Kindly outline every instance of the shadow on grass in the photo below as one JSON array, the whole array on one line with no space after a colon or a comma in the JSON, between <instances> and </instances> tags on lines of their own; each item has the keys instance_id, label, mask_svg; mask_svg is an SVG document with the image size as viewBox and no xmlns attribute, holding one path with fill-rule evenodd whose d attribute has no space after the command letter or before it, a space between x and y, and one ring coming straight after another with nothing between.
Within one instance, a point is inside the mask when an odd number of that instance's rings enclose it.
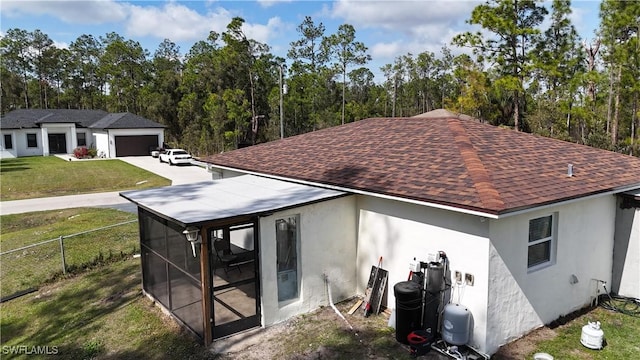
<instances>
[{"instance_id":1,"label":"shadow on grass","mask_svg":"<svg viewBox=\"0 0 640 360\"><path fill-rule=\"evenodd\" d=\"M87 286L80 288L67 288L58 293L56 302L40 298L31 300L35 305L44 300L38 307L35 315L44 320L42 328L31 338L35 343L44 344L49 344L61 338L64 333L70 330L75 333L87 333L95 331L95 324L98 319L109 314L118 308L125 306L139 296L140 290L131 294L130 289L139 285L139 278L131 275L131 267L127 267L116 270L106 267L86 276L92 280ZM96 294L112 294L105 298L99 299Z\"/></svg>"},{"instance_id":2,"label":"shadow on grass","mask_svg":"<svg viewBox=\"0 0 640 360\"><path fill-rule=\"evenodd\" d=\"M2 165L2 170L0 171L0 175L4 174L4 173L21 171L28 170L32 169L29 167L20 166L12 167L7 168L5 165Z\"/></svg>"},{"instance_id":3,"label":"shadow on grass","mask_svg":"<svg viewBox=\"0 0 640 360\"><path fill-rule=\"evenodd\" d=\"M202 346L196 343L185 334L168 334L156 339L161 342L164 349L169 349L169 352L162 352L156 347L149 345L142 345L135 349L129 350L114 351L106 348L98 342L86 342L81 346L73 345L75 346L66 345L58 348L58 356L55 358L66 359L90 359L92 358L126 360L151 359L216 359L216 355L210 352Z\"/></svg>"},{"instance_id":4,"label":"shadow on grass","mask_svg":"<svg viewBox=\"0 0 640 360\"><path fill-rule=\"evenodd\" d=\"M10 323L3 323L3 342L10 342L14 339L28 337L29 346L39 346L58 343L67 336L76 334L80 335L95 331L97 320L126 305L135 299L140 294L140 290L131 292L140 282L138 276L132 275L132 266L125 266L115 270L109 266L87 275L89 280L87 286L70 287L63 284L58 289L54 283L48 288L29 300L27 306L31 308L32 313L28 316L22 316ZM40 325L38 331L28 333L31 318L37 319ZM103 294L115 294L104 298L99 298Z\"/></svg>"},{"instance_id":5,"label":"shadow on grass","mask_svg":"<svg viewBox=\"0 0 640 360\"><path fill-rule=\"evenodd\" d=\"M13 172L17 171L30 170L31 168L32 167L27 166L27 162L23 160L19 159L5 159L1 161L0 162L0 175L1 175L6 172Z\"/></svg>"},{"instance_id":6,"label":"shadow on grass","mask_svg":"<svg viewBox=\"0 0 640 360\"><path fill-rule=\"evenodd\" d=\"M9 346L46 347L50 350L55 349L57 359L87 359L91 358L114 359L207 359L215 357L189 333L163 314L149 299L142 295L139 262L129 259L93 269L76 277L66 278L42 288L37 295L15 300L9 303L7 317L3 313L2 326L3 344Z\"/></svg>"}]
</instances>

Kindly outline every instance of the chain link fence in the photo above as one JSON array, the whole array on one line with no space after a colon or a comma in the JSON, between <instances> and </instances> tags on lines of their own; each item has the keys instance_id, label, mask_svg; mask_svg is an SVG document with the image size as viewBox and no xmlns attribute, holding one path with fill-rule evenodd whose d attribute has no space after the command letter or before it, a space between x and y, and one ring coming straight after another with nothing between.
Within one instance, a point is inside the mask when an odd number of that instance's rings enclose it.
<instances>
[{"instance_id":1,"label":"chain link fence","mask_svg":"<svg viewBox=\"0 0 640 360\"><path fill-rule=\"evenodd\" d=\"M0 253L0 302L6 301L26 293L32 292L40 286L63 275L80 271L106 262L124 258L139 252L139 233L136 219L73 234L62 236L17 248L4 251Z\"/></svg>"}]
</instances>

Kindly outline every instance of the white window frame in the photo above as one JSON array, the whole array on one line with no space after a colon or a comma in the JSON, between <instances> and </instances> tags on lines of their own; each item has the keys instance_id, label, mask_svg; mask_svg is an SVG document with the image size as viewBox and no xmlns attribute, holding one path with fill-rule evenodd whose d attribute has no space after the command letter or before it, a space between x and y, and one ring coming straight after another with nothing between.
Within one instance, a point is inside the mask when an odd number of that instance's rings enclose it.
<instances>
[{"instance_id":1,"label":"white window frame","mask_svg":"<svg viewBox=\"0 0 640 360\"><path fill-rule=\"evenodd\" d=\"M529 273L534 272L553 265L556 263L557 246L558 236L558 225L559 217L557 212L529 219L527 237L527 272ZM531 241L530 242L531 221L548 217L551 217L551 227L550 236L545 237ZM531 247L546 242L550 242L549 247L549 259L545 261L529 266L529 251Z\"/></svg>"}]
</instances>

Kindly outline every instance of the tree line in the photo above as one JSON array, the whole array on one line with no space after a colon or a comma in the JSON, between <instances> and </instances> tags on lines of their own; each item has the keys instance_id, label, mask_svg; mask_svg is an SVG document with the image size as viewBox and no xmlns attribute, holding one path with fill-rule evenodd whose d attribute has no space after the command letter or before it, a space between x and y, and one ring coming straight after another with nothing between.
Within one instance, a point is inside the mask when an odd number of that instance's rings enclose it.
<instances>
[{"instance_id":1,"label":"tree line","mask_svg":"<svg viewBox=\"0 0 640 360\"><path fill-rule=\"evenodd\" d=\"M57 48L48 35L36 30L9 29L0 40L2 113L21 108L102 109L111 112L131 112L165 124L168 142L199 155L216 153L371 117L390 117L411 116L439 108L467 114L492 124L640 156L638 141L640 78L640 2L603 0L600 6L600 26L594 39L580 39L571 21L571 0L554 0L549 10L538 0L489 0L473 9L467 22L480 27L484 31L462 33L437 53L425 51L400 55L379 69L385 78L377 84L367 64L371 60L366 45L358 40L353 26L343 23L334 34L327 34L324 25L307 16L297 27L298 38L291 43L285 59L274 55L268 45L248 38L242 29L243 18L234 18L222 33L210 32L206 39L196 42L183 57L177 44L166 38L152 55L138 43L112 32L97 38L91 35L81 35L66 48ZM453 47L464 48L460 55L453 55Z\"/></svg>"}]
</instances>

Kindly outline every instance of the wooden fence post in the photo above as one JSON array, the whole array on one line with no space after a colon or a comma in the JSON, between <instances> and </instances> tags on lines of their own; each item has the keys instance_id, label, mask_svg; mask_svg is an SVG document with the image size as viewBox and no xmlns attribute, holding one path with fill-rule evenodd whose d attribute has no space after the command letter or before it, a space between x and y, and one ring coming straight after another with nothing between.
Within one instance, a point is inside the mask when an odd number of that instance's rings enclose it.
<instances>
[{"instance_id":1,"label":"wooden fence post","mask_svg":"<svg viewBox=\"0 0 640 360\"><path fill-rule=\"evenodd\" d=\"M60 236L59 239L61 253L62 265L63 274L66 274L66 264L64 247L63 236Z\"/></svg>"}]
</instances>

